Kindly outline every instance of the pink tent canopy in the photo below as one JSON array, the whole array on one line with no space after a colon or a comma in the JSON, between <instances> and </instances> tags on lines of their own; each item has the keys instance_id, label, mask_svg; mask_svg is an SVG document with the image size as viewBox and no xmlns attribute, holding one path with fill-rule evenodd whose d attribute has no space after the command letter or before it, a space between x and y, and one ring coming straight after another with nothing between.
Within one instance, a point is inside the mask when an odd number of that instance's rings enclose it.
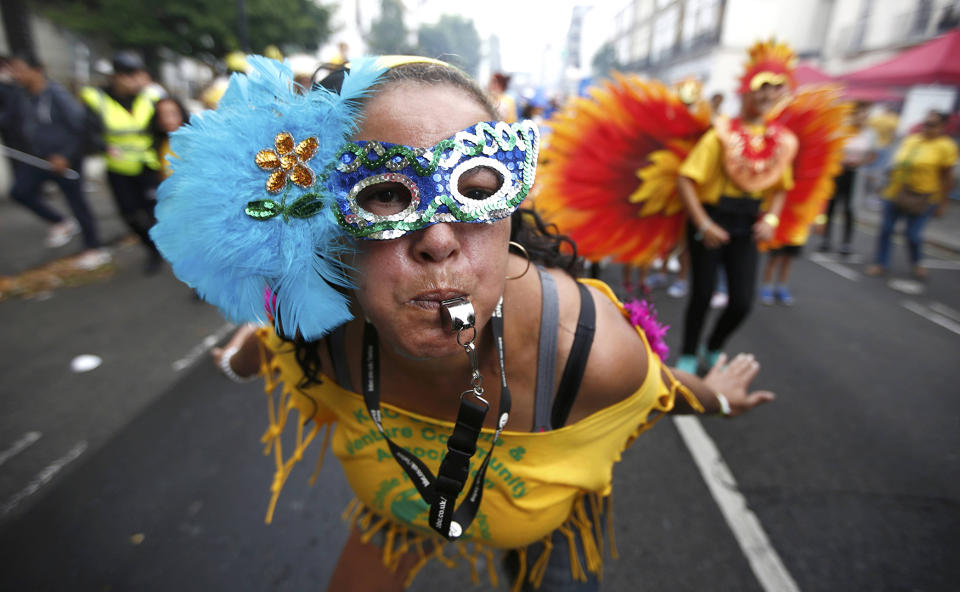
<instances>
[{"instance_id":1,"label":"pink tent canopy","mask_svg":"<svg viewBox=\"0 0 960 592\"><path fill-rule=\"evenodd\" d=\"M960 85L960 30L953 30L930 41L901 53L889 60L873 66L846 74L839 78L858 85L875 85L906 86L918 84L933 84Z\"/></svg>"},{"instance_id":2,"label":"pink tent canopy","mask_svg":"<svg viewBox=\"0 0 960 592\"><path fill-rule=\"evenodd\" d=\"M808 64L799 64L794 71L794 78L798 86L810 84L820 84L834 82L834 78L818 69Z\"/></svg>"},{"instance_id":3,"label":"pink tent canopy","mask_svg":"<svg viewBox=\"0 0 960 592\"><path fill-rule=\"evenodd\" d=\"M834 83L843 87L842 93L844 98L851 101L884 102L893 102L902 101L904 97L903 92L883 87L852 85L839 78L834 77L809 64L799 64L794 71L794 77L798 86Z\"/></svg>"}]
</instances>

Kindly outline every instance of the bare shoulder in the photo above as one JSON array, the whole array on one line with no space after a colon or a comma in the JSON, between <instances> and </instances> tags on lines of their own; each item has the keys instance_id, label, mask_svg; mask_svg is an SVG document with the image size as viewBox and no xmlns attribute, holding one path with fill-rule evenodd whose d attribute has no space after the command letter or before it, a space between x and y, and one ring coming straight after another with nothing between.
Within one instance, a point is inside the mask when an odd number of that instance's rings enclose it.
<instances>
[{"instance_id":1,"label":"bare shoulder","mask_svg":"<svg viewBox=\"0 0 960 592\"><path fill-rule=\"evenodd\" d=\"M567 423L572 423L589 415L594 412L614 404L633 394L645 379L648 365L646 349L641 338L613 301L598 289L588 286L588 292L593 300L596 313L595 333L582 383ZM562 371L570 351L577 326L580 309L580 294L574 279L560 272L554 274L560 300L560 329L558 337L558 369Z\"/></svg>"}]
</instances>

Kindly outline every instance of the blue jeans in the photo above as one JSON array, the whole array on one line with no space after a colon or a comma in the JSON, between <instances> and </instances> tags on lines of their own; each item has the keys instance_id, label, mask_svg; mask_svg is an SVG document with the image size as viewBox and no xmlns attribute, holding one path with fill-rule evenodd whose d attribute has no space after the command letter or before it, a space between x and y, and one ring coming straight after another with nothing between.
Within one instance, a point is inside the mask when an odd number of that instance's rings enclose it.
<instances>
[{"instance_id":1,"label":"blue jeans","mask_svg":"<svg viewBox=\"0 0 960 592\"><path fill-rule=\"evenodd\" d=\"M906 236L911 264L914 266L918 265L922 257L922 233L925 226L936 206L932 204L923 214L917 215L907 214L897 208L891 200L884 200L883 219L877 244L875 263L884 268L889 268L890 258L891 240L897 221L902 217L906 218Z\"/></svg>"}]
</instances>

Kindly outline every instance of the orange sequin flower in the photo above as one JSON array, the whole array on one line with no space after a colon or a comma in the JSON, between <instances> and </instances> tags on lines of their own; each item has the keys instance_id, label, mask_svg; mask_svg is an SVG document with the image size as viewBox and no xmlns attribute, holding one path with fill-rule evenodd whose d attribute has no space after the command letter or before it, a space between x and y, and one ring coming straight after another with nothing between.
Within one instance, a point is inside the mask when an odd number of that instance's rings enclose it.
<instances>
[{"instance_id":1,"label":"orange sequin flower","mask_svg":"<svg viewBox=\"0 0 960 592\"><path fill-rule=\"evenodd\" d=\"M308 137L295 145L293 136L288 132L284 131L277 134L275 140L275 150L265 149L257 153L255 160L258 167L264 170L272 171L266 182L266 190L271 193L277 193L284 188L288 180L303 188L309 188L314 182L315 177L313 172L305 163L315 155L318 145L317 137Z\"/></svg>"}]
</instances>

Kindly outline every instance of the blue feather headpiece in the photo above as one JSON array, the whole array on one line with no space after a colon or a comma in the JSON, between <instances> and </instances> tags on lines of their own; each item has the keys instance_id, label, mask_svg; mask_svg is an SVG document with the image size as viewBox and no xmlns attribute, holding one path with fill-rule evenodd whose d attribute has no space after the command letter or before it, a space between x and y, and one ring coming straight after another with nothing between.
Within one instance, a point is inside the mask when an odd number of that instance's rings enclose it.
<instances>
[{"instance_id":1,"label":"blue feather headpiece","mask_svg":"<svg viewBox=\"0 0 960 592\"><path fill-rule=\"evenodd\" d=\"M175 274L234 322L266 322L270 313L278 332L292 338L298 332L311 341L352 318L342 289L351 286L340 259L351 242L335 218L336 202L325 181L343 143L357 131L358 102L385 71L382 63L372 59L354 61L338 94L321 88L304 91L295 85L290 65L254 55L249 60L250 74L234 74L217 110L191 116L190 123L171 135L172 175L158 188L157 223L150 234L163 255L171 262Z\"/></svg>"}]
</instances>

